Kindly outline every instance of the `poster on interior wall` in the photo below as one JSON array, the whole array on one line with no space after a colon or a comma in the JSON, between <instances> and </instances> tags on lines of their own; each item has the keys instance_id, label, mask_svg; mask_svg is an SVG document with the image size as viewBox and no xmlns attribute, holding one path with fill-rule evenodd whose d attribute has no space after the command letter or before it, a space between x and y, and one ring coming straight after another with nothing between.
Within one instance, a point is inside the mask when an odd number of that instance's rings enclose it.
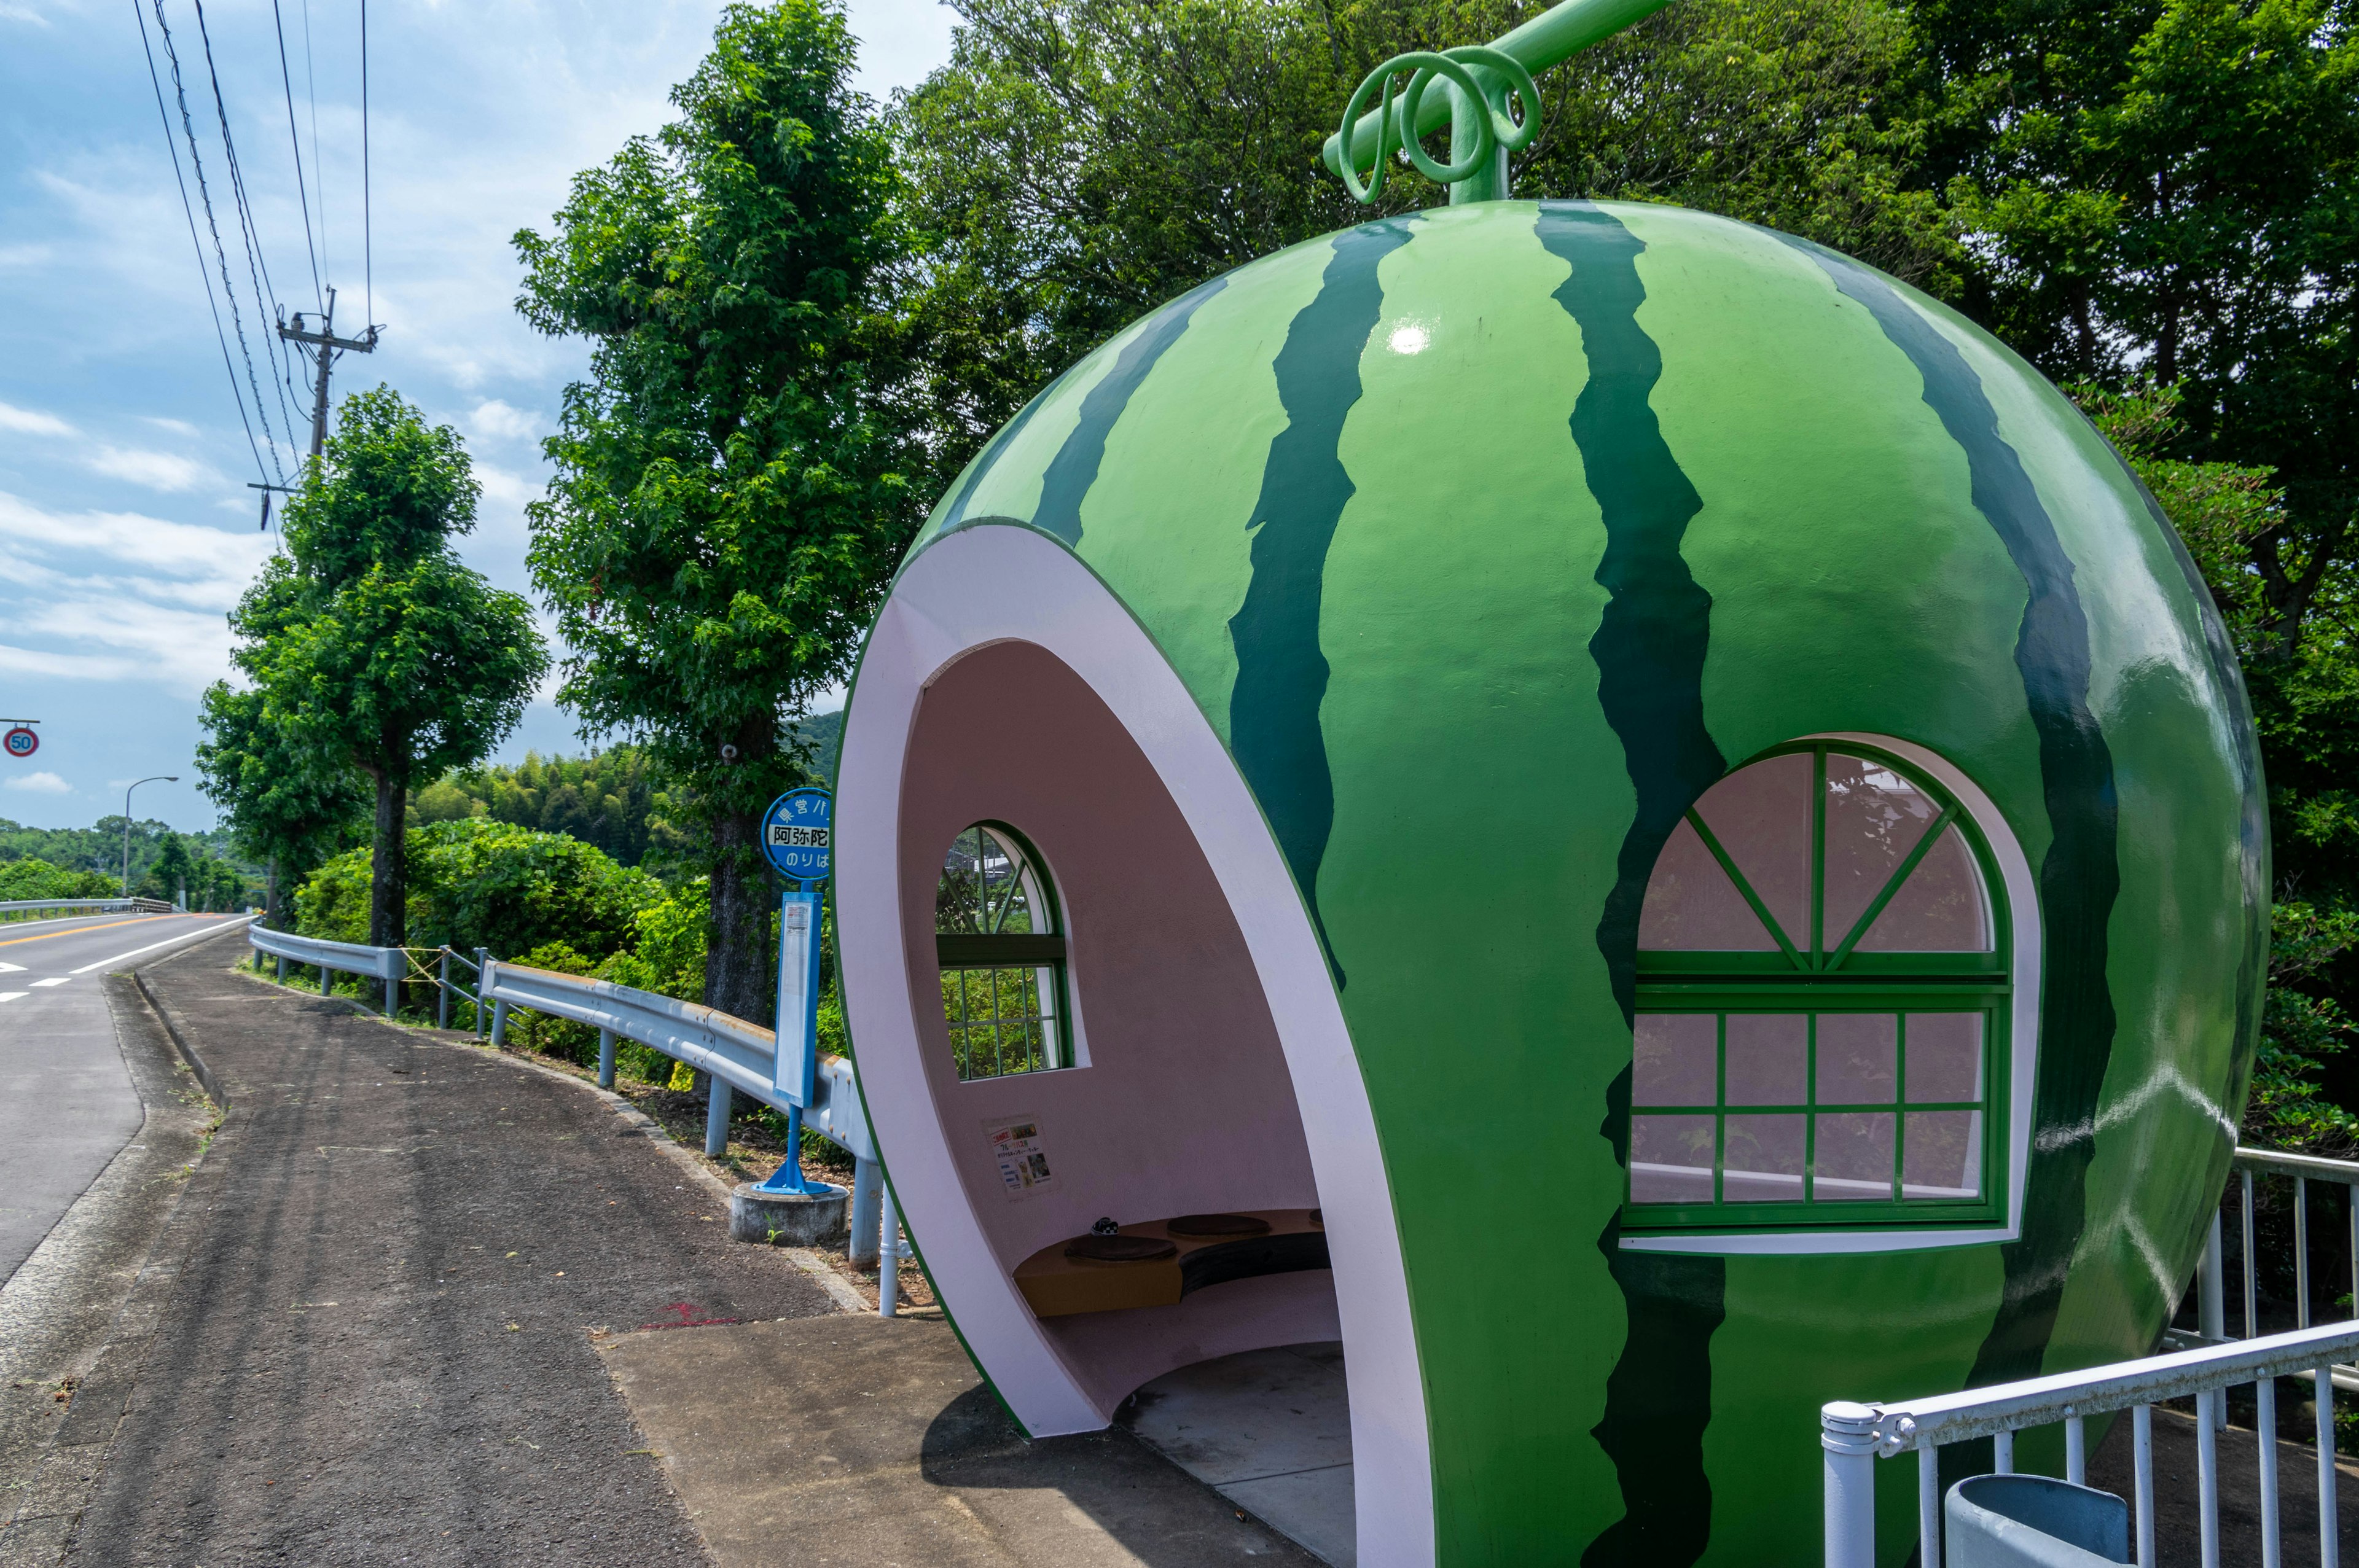
<instances>
[{"instance_id":1,"label":"poster on interior wall","mask_svg":"<svg viewBox=\"0 0 2359 1568\"><path fill-rule=\"evenodd\" d=\"M1054 1181L1037 1118L1027 1116L985 1122L984 1127L1004 1185L1011 1195L1022 1196L1050 1186Z\"/></svg>"}]
</instances>

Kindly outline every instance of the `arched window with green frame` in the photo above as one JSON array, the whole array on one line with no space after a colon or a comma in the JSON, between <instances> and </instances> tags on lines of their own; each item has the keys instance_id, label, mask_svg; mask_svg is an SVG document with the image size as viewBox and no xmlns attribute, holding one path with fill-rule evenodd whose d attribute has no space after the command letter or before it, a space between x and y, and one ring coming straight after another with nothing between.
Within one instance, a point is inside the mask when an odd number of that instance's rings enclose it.
<instances>
[{"instance_id":1,"label":"arched window with green frame","mask_svg":"<svg viewBox=\"0 0 2359 1568\"><path fill-rule=\"evenodd\" d=\"M1053 881L1030 845L1016 830L1003 824L983 823L960 832L945 856L937 893L937 948L944 1011L957 1076L962 1082L1072 1065L1066 990L1066 940Z\"/></svg>"},{"instance_id":2,"label":"arched window with green frame","mask_svg":"<svg viewBox=\"0 0 2359 1568\"><path fill-rule=\"evenodd\" d=\"M1651 874L1639 927L1626 1227L1633 1231L1990 1224L2002 1211L2009 993L2007 917L1990 849L1954 796L1901 759L1849 741L1785 747L1731 773L1703 795L1670 836Z\"/></svg>"}]
</instances>

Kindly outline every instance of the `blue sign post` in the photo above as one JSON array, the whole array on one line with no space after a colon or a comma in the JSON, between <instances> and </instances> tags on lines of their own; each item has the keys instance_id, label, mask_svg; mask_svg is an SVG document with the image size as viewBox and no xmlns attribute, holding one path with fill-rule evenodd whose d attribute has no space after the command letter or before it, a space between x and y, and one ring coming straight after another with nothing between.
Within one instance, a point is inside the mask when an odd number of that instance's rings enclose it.
<instances>
[{"instance_id":1,"label":"blue sign post","mask_svg":"<svg viewBox=\"0 0 2359 1568\"><path fill-rule=\"evenodd\" d=\"M821 886L832 871L832 797L826 791L806 787L781 795L765 811L760 843L768 863L792 884L781 896L774 1087L788 1107L788 1153L776 1173L756 1189L763 1192L832 1195L842 1190L830 1184L806 1181L799 1162L802 1112L810 1104L816 1087L816 1015L819 993L823 899Z\"/></svg>"}]
</instances>

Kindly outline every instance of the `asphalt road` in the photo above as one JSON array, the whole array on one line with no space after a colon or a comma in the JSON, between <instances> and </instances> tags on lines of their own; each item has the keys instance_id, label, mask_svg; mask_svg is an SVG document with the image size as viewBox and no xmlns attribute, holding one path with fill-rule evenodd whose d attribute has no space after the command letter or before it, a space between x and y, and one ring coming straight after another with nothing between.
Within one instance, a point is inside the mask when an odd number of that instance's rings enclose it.
<instances>
[{"instance_id":1,"label":"asphalt road","mask_svg":"<svg viewBox=\"0 0 2359 1568\"><path fill-rule=\"evenodd\" d=\"M143 1123L143 1106L124 1065L101 984L103 975L147 950L215 930L228 915L103 915L0 925L0 1283L10 1277Z\"/></svg>"}]
</instances>

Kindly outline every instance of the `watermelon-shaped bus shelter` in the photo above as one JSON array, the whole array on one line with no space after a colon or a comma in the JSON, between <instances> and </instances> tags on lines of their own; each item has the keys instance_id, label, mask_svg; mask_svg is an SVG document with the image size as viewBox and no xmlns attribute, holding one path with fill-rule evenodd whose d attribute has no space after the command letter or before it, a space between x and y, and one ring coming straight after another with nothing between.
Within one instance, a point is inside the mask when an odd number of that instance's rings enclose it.
<instances>
[{"instance_id":1,"label":"watermelon-shaped bus shelter","mask_svg":"<svg viewBox=\"0 0 2359 1568\"><path fill-rule=\"evenodd\" d=\"M1174 1368L1251 1348L1341 1339L1348 1382L1360 1563L1809 1563L1819 1554L1818 1407L1832 1398L1896 1398L2147 1354L2181 1296L2225 1173L2256 1028L2267 927L2263 787L2239 674L2206 593L2165 519L2104 441L2037 372L1947 308L1843 255L1756 227L1661 206L1484 200L1364 224L1252 263L1160 308L1069 371L998 434L943 499L901 568L857 668L839 778L839 915L847 999L867 1107L923 1265L984 1378L1033 1435L1102 1428L1136 1388ZM1886 1487L1890 1561L1913 1541L1913 1489Z\"/></svg>"}]
</instances>

